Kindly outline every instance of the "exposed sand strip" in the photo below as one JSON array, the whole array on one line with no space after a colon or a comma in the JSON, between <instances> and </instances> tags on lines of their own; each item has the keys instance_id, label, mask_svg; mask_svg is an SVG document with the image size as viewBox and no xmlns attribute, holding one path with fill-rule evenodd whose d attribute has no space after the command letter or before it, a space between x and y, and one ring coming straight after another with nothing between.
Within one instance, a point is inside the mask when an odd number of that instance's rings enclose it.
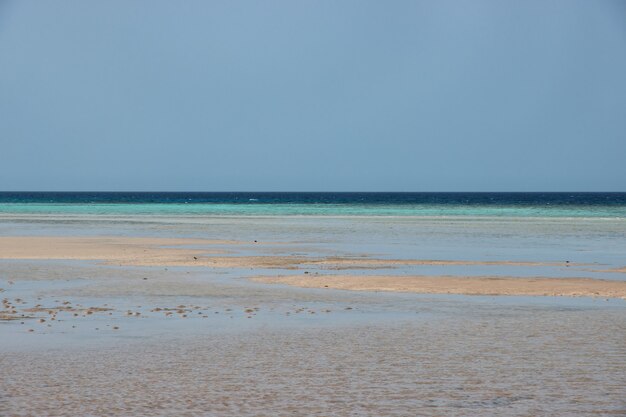
<instances>
[{"instance_id":1,"label":"exposed sand strip","mask_svg":"<svg viewBox=\"0 0 626 417\"><path fill-rule=\"evenodd\" d=\"M358 269L381 268L397 266L465 266L486 265L515 266L579 266L584 264L565 262L536 262L514 261L483 261L461 260L432 260L410 259L384 259L336 257L328 257L330 258L302 261L303 265L309 264L329 267L326 269Z\"/></svg>"},{"instance_id":2,"label":"exposed sand strip","mask_svg":"<svg viewBox=\"0 0 626 417\"><path fill-rule=\"evenodd\" d=\"M621 267L623 268L617 268L605 270L593 271L596 272L601 272L618 273L626 273L626 267Z\"/></svg>"},{"instance_id":3,"label":"exposed sand strip","mask_svg":"<svg viewBox=\"0 0 626 417\"><path fill-rule=\"evenodd\" d=\"M122 261L130 263L142 260L156 263L189 258L197 255L211 253L223 253L223 251L206 249L174 248L165 246L199 245L226 245L237 244L241 242L197 239L142 238L128 237L0 237L0 259L57 259L80 260L105 260Z\"/></svg>"},{"instance_id":4,"label":"exposed sand strip","mask_svg":"<svg viewBox=\"0 0 626 417\"><path fill-rule=\"evenodd\" d=\"M153 265L164 266L205 266L219 268L252 268L275 269L289 269L318 268L328 270L384 269L391 269L403 266L473 266L477 265L510 266L565 266L573 264L550 262L485 261L445 260L390 259L385 259L341 257L316 258L297 256L202 256L192 260L191 256L167 259L168 263L163 263L166 259L162 258L142 258L123 261L121 264L128 265L148 266Z\"/></svg>"},{"instance_id":5,"label":"exposed sand strip","mask_svg":"<svg viewBox=\"0 0 626 417\"><path fill-rule=\"evenodd\" d=\"M365 276L343 275L299 275L297 276L264 276L253 278L253 281L276 284L284 284L308 288L327 288L363 291L380 291L409 292L431 294L499 295L558 296L592 296L616 298L626 298L626 282L602 280L586 278L555 278L487 277L427 276Z\"/></svg>"},{"instance_id":6,"label":"exposed sand strip","mask_svg":"<svg viewBox=\"0 0 626 417\"><path fill-rule=\"evenodd\" d=\"M125 237L0 237L0 259L29 259L100 260L110 264L133 266L203 266L217 268L265 268L294 269L312 267L334 270L355 269L390 269L400 266L494 265L511 266L573 266L578 264L563 262L480 261L458 260L381 259L362 257L339 257L317 258L279 255L273 256L208 256L224 253L223 248L215 249L208 248L194 249L180 246L211 246L238 245L252 242L195 239L143 238Z\"/></svg>"}]
</instances>

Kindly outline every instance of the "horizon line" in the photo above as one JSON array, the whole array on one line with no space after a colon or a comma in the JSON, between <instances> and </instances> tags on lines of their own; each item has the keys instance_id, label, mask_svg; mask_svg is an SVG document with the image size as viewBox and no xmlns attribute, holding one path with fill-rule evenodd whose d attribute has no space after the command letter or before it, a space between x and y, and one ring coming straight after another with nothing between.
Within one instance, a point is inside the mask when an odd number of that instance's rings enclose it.
<instances>
[{"instance_id":1,"label":"horizon line","mask_svg":"<svg viewBox=\"0 0 626 417\"><path fill-rule=\"evenodd\" d=\"M130 190L126 191L118 190L0 190L0 193L187 193L191 194L212 193L291 193L307 193L346 194L350 193L357 194L372 194L395 193L399 194L422 193L426 194L429 193L433 194L440 193L473 193L477 194L482 193L554 193L626 193L626 191L594 191L588 190L578 191L574 190L546 191L460 191L383 191L380 190L372 191L300 191L287 190L283 191L237 191L233 190L225 191L192 191L186 190L182 191L170 190Z\"/></svg>"}]
</instances>

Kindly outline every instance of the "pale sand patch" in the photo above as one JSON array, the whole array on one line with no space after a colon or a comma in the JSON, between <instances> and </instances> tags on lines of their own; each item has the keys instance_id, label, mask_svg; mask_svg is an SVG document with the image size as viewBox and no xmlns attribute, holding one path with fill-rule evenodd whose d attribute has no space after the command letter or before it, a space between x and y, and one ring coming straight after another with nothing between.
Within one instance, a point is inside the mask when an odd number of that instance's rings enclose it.
<instances>
[{"instance_id":1,"label":"pale sand patch","mask_svg":"<svg viewBox=\"0 0 626 417\"><path fill-rule=\"evenodd\" d=\"M621 267L623 268L617 268L605 270L598 271L601 272L607 272L622 273L626 273L626 267Z\"/></svg>"},{"instance_id":2,"label":"pale sand patch","mask_svg":"<svg viewBox=\"0 0 626 417\"><path fill-rule=\"evenodd\" d=\"M174 259L163 259L143 258L119 263L123 265L150 266L205 266L218 268L279 269L296 269L309 267L313 268L317 267L328 270L381 269L391 269L401 266L474 266L479 265L496 266L525 266L529 267L544 266L572 266L580 264L549 262L494 261L441 260L395 259L385 259L341 257L316 258L292 256L203 256L191 261L188 256Z\"/></svg>"},{"instance_id":3,"label":"pale sand patch","mask_svg":"<svg viewBox=\"0 0 626 417\"><path fill-rule=\"evenodd\" d=\"M220 268L239 268L296 269L310 267L317 267L329 270L366 269L392 269L399 266L448 266L463 265L467 266L478 265L523 266L564 266L573 264L550 262L487 261L443 260L391 259L360 258L344 257L315 258L292 256L234 256L220 257L212 256L210 257L200 257L196 260L190 261L189 257L181 257L174 259L170 259L164 264L165 259L143 258L120 263L124 265L157 266L169 265L174 266L206 266Z\"/></svg>"},{"instance_id":4,"label":"pale sand patch","mask_svg":"<svg viewBox=\"0 0 626 417\"><path fill-rule=\"evenodd\" d=\"M126 237L0 237L0 259L27 259L100 260L112 265L137 266L200 266L217 268L280 269L295 269L309 267L337 270L352 269L390 269L400 266L444 266L467 265L538 266L572 266L577 264L562 262L484 261L449 260L389 259L379 259L363 257L335 257L317 258L298 256L207 256L218 254L224 254L224 250L208 249L194 249L177 246L188 246L235 245L252 242L244 242L220 240Z\"/></svg>"},{"instance_id":5,"label":"pale sand patch","mask_svg":"<svg viewBox=\"0 0 626 417\"><path fill-rule=\"evenodd\" d=\"M287 256L230 256L226 257L214 256L206 256L196 253L196 259L192 256L152 257L153 258L143 257L134 259L106 261L108 263L129 266L198 266L218 268L273 269L298 269L298 266L307 259ZM202 251L205 255L210 252Z\"/></svg>"},{"instance_id":6,"label":"pale sand patch","mask_svg":"<svg viewBox=\"0 0 626 417\"><path fill-rule=\"evenodd\" d=\"M201 266L221 268L273 268L296 269L298 264L307 261L307 258L286 256L208 256L206 255L223 254L224 250L208 249L195 249L176 246L240 245L248 242L217 240L160 238L114 237L32 237L0 237L0 259L59 260L99 260L112 265L135 266Z\"/></svg>"},{"instance_id":7,"label":"pale sand patch","mask_svg":"<svg viewBox=\"0 0 626 417\"><path fill-rule=\"evenodd\" d=\"M558 296L594 296L615 298L626 297L626 282L604 280L585 278L551 278L537 277L533 278L511 277L491 277L487 276L475 277L441 276L370 276L338 275L299 275L297 276L264 276L253 278L253 281L274 284L284 284L308 288L329 288L346 290L408 292L431 294L499 295Z\"/></svg>"},{"instance_id":8,"label":"pale sand patch","mask_svg":"<svg viewBox=\"0 0 626 417\"><path fill-rule=\"evenodd\" d=\"M193 256L210 253L223 253L223 251L206 249L174 248L165 246L200 245L234 245L242 242L216 240L123 237L0 237L0 259L40 259L85 260L103 260L126 263L143 262L166 264L170 261L193 260Z\"/></svg>"},{"instance_id":9,"label":"pale sand patch","mask_svg":"<svg viewBox=\"0 0 626 417\"><path fill-rule=\"evenodd\" d=\"M543 262L521 261L482 261L460 260L431 260L409 259L384 259L336 257L331 257L324 259L307 260L301 263L314 265L326 266L330 269L361 268L381 268L397 266L471 266L482 265L487 266L491 265L508 266L579 266L584 264L565 262Z\"/></svg>"}]
</instances>

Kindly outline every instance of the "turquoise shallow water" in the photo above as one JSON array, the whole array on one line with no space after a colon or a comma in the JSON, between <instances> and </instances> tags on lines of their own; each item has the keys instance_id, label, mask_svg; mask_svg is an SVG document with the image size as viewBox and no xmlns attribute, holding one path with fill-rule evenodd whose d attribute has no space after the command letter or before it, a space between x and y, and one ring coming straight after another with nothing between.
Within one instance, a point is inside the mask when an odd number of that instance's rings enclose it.
<instances>
[{"instance_id":1,"label":"turquoise shallow water","mask_svg":"<svg viewBox=\"0 0 626 417\"><path fill-rule=\"evenodd\" d=\"M587 217L626 218L626 205L571 205L567 206L535 205L474 205L452 204L333 204L283 204L277 203L269 204L257 203L251 204L205 203L186 204L182 203L96 203L92 204L76 203L67 204L57 203L44 204L40 203L0 203L0 213L15 214L85 214L108 215L197 215L218 216L222 215L243 216L275 216L298 215L333 216L460 216L511 217Z\"/></svg>"},{"instance_id":2,"label":"turquoise shallow water","mask_svg":"<svg viewBox=\"0 0 626 417\"><path fill-rule=\"evenodd\" d=\"M84 192L0 192L0 213L11 214L82 214L105 215L232 216L405 216L431 217L444 216L497 217L559 217L626 218L626 193L361 193L357 192L341 193L307 192L236 192L232 193L220 192Z\"/></svg>"}]
</instances>

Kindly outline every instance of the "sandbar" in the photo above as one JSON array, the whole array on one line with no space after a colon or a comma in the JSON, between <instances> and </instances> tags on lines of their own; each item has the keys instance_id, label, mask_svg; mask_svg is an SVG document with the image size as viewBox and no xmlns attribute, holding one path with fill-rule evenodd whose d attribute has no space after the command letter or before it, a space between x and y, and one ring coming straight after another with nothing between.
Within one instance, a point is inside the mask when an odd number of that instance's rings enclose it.
<instances>
[{"instance_id":1,"label":"sandbar","mask_svg":"<svg viewBox=\"0 0 626 417\"><path fill-rule=\"evenodd\" d=\"M258 282L283 284L311 288L328 288L364 291L387 291L441 294L491 295L570 296L626 297L626 282L586 278L562 278L498 276L475 276L443 275L439 276L417 275L339 275L321 274L323 270L392 268L401 265L497 265L520 266L561 266L574 264L558 262L486 261L448 260L382 259L363 257L315 257L284 255L261 256L240 251L251 250L242 243L254 243L223 240L128 237L25 237L0 237L0 259L45 260L53 259L66 260L97 260L109 265L136 266L192 266L217 268L277 269L292 270L311 268L321 271L299 275L265 276L254 278ZM225 247L233 248L239 244L239 250L236 256L224 256Z\"/></svg>"},{"instance_id":2,"label":"sandbar","mask_svg":"<svg viewBox=\"0 0 626 417\"><path fill-rule=\"evenodd\" d=\"M131 264L145 262L159 264L166 264L170 261L179 261L203 254L212 253L223 253L223 250L183 248L179 246L192 245L198 246L221 245L232 245L242 243L233 241L195 239L125 237L56 237L20 236L18 237L0 237L0 259L24 259L39 260L48 259L81 260L104 260L117 261Z\"/></svg>"},{"instance_id":3,"label":"sandbar","mask_svg":"<svg viewBox=\"0 0 626 417\"><path fill-rule=\"evenodd\" d=\"M122 237L93 236L89 237L59 237L22 236L18 237L0 237L0 259L63 260L98 260L108 264L127 266L200 266L218 268L298 269L310 267L330 270L369 269L391 269L402 266L465 266L481 265L520 266L572 266L580 264L561 262L451 260L387 259L347 256L316 257L283 255L260 255L237 254L237 256L214 256L225 254L224 246L233 246L247 244L259 245L258 243L223 240L164 238Z\"/></svg>"},{"instance_id":4,"label":"sandbar","mask_svg":"<svg viewBox=\"0 0 626 417\"><path fill-rule=\"evenodd\" d=\"M521 277L499 276L495 277L489 276L401 276L379 275L360 276L354 275L328 275L308 274L306 275L268 276L254 277L253 281L272 284L284 284L307 288L326 288L362 291L384 291L432 294L496 295L545 296L585 296L615 298L626 298L626 282L603 280L587 278L557 278L535 277L531 278Z\"/></svg>"}]
</instances>

